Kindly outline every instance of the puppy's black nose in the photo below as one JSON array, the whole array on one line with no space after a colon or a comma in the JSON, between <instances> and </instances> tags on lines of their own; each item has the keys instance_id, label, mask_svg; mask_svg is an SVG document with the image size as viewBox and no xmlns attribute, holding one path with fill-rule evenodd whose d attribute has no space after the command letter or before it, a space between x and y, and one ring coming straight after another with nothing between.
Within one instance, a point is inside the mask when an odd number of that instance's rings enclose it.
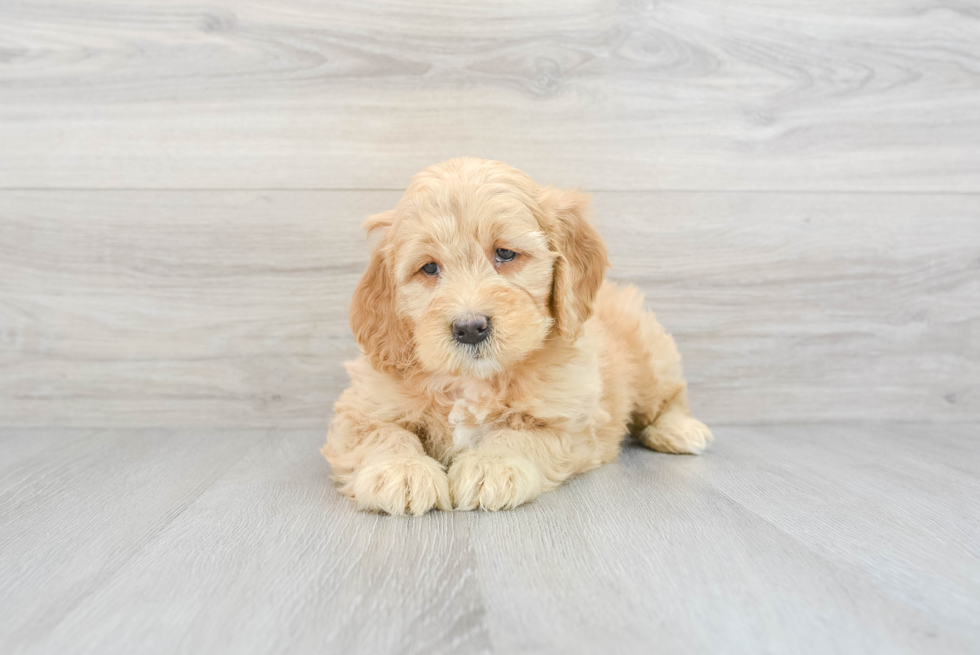
<instances>
[{"instance_id":1,"label":"puppy's black nose","mask_svg":"<svg viewBox=\"0 0 980 655\"><path fill-rule=\"evenodd\" d=\"M474 345L484 341L489 335L489 317L484 315L470 314L454 321L451 327L455 340L460 343Z\"/></svg>"}]
</instances>

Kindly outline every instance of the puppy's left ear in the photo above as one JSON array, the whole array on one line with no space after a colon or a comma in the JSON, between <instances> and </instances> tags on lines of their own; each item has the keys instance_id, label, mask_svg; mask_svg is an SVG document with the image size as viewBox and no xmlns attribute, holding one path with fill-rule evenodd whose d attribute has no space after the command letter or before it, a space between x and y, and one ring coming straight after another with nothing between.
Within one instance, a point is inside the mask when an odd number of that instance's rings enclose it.
<instances>
[{"instance_id":1,"label":"puppy's left ear","mask_svg":"<svg viewBox=\"0 0 980 655\"><path fill-rule=\"evenodd\" d=\"M591 316L595 298L604 278L605 269L609 266L606 247L598 232L591 225L587 217L590 206L590 196L578 191L547 188L540 190L537 199L540 211L539 222L548 234L552 250L557 253L554 265L551 301L552 314L555 321L555 330L564 339L573 340L577 337L584 322Z\"/></svg>"}]
</instances>

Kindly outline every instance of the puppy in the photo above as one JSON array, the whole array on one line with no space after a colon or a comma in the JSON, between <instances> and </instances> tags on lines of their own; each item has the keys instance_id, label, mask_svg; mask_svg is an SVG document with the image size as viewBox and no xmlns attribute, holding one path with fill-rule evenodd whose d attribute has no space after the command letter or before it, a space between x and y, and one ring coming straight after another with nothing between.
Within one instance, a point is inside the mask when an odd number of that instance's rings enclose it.
<instances>
[{"instance_id":1,"label":"puppy","mask_svg":"<svg viewBox=\"0 0 980 655\"><path fill-rule=\"evenodd\" d=\"M395 209L366 219L365 229L384 233L353 296L349 320L363 355L346 365L352 383L335 404L335 417L322 450L340 490L367 511L421 515L432 509L503 510L524 504L573 476L615 459L627 432L651 449L672 453L700 453L713 439L707 426L690 416L680 356L673 340L643 306L638 290L602 282L608 259L603 240L587 220L589 197L579 192L539 187L528 175L500 162L460 157L417 173Z\"/></svg>"}]
</instances>

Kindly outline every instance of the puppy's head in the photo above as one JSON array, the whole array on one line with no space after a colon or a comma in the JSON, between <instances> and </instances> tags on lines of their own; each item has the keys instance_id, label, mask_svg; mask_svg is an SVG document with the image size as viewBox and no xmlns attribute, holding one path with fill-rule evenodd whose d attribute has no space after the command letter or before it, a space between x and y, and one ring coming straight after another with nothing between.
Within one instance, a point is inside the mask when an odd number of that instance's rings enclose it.
<instances>
[{"instance_id":1,"label":"puppy's head","mask_svg":"<svg viewBox=\"0 0 980 655\"><path fill-rule=\"evenodd\" d=\"M353 297L351 323L356 339L375 365L384 370L419 369L429 373L487 378L501 372L553 339L575 340L590 313L607 265L605 245L586 219L588 197L578 192L538 187L526 174L499 162L463 158L433 166L416 175L396 209L369 218L364 224L368 231L383 229L385 234L372 253L370 264Z\"/></svg>"}]
</instances>

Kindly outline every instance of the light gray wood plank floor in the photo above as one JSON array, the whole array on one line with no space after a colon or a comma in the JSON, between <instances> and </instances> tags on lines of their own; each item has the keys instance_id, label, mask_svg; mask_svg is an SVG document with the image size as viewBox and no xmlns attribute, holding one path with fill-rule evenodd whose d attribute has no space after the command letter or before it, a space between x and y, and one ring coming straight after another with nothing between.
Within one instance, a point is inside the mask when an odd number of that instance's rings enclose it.
<instances>
[{"instance_id":1,"label":"light gray wood plank floor","mask_svg":"<svg viewBox=\"0 0 980 655\"><path fill-rule=\"evenodd\" d=\"M523 508L507 513L432 513L419 520L360 514L328 484L326 465L315 453L323 434L309 431L75 430L8 429L0 432L3 486L0 498L0 648L5 653L488 653L670 653L674 652L975 653L980 644L980 458L976 423L937 427L897 423L720 427L716 447L701 457L667 456L628 445L618 461L572 481Z\"/></svg>"}]
</instances>

